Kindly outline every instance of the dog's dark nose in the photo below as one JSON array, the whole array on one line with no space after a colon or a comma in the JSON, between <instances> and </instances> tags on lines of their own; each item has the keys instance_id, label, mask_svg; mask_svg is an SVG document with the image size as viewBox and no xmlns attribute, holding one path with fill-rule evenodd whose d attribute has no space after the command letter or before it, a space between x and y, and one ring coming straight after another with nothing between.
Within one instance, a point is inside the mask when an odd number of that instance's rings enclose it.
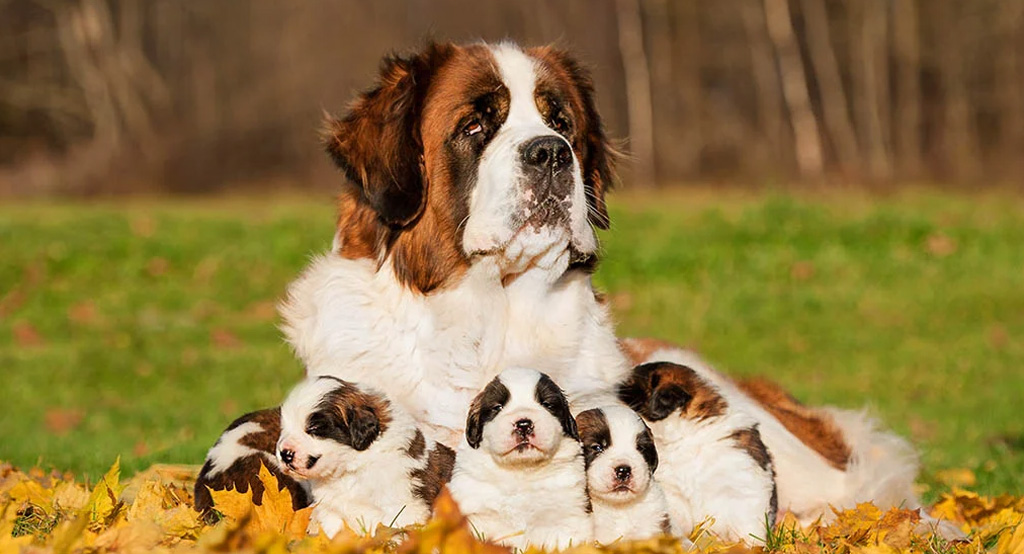
<instances>
[{"instance_id":1,"label":"dog's dark nose","mask_svg":"<svg viewBox=\"0 0 1024 554\"><path fill-rule=\"evenodd\" d=\"M620 465L615 468L615 476L617 481L624 482L629 480L631 476L631 467L627 465Z\"/></svg>"},{"instance_id":2,"label":"dog's dark nose","mask_svg":"<svg viewBox=\"0 0 1024 554\"><path fill-rule=\"evenodd\" d=\"M532 435L534 431L534 425L532 421L526 418L518 420L515 424L515 432L522 437L526 437Z\"/></svg>"},{"instance_id":3,"label":"dog's dark nose","mask_svg":"<svg viewBox=\"0 0 1024 554\"><path fill-rule=\"evenodd\" d=\"M294 450L288 449L282 449L279 453L279 457L282 462L289 466L293 466L293 463L295 458L295 454Z\"/></svg>"},{"instance_id":4,"label":"dog's dark nose","mask_svg":"<svg viewBox=\"0 0 1024 554\"><path fill-rule=\"evenodd\" d=\"M570 148L566 141L560 137L554 136L543 136L532 139L525 144L522 150L523 161L528 166L555 172L572 164L572 156Z\"/></svg>"}]
</instances>

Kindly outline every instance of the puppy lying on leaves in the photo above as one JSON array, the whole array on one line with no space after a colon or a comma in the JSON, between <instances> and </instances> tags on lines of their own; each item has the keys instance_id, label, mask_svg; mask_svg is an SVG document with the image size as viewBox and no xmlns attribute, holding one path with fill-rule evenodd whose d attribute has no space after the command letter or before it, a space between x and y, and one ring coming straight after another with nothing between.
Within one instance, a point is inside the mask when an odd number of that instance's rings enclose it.
<instances>
[{"instance_id":1,"label":"puppy lying on leaves","mask_svg":"<svg viewBox=\"0 0 1024 554\"><path fill-rule=\"evenodd\" d=\"M530 546L549 549L585 544L592 539L592 527L585 487L586 477L576 424L562 390L546 375L530 369L508 369L492 380L472 402L468 414L465 437L459 448L449 490L475 531L487 539L523 550Z\"/></svg>"},{"instance_id":2,"label":"puppy lying on leaves","mask_svg":"<svg viewBox=\"0 0 1024 554\"><path fill-rule=\"evenodd\" d=\"M233 424L212 449L196 486L197 509L210 510L213 500L199 504L200 493L209 498L209 489L221 490L245 484L254 488L254 503L258 468L261 461L277 476L282 486L299 487L293 493L293 505L297 508L314 503L309 532L321 531L332 537L345 526L358 531L372 531L379 524L400 527L424 522L430 517L433 501L450 478L455 454L450 448L427 439L417 427L411 416L381 394L335 378L326 376L304 380L288 396L280 409L263 410L259 450L246 445L256 444L256 428ZM307 489L312 495L300 496ZM226 449L222 444L236 445Z\"/></svg>"},{"instance_id":3,"label":"puppy lying on leaves","mask_svg":"<svg viewBox=\"0 0 1024 554\"><path fill-rule=\"evenodd\" d=\"M609 406L585 411L577 415L576 420L583 448L587 475L587 486L593 509L594 539L602 544L609 544L618 540L643 540L662 534L673 535L674 530L665 495L654 476L659 464L659 458L650 429L634 411L624 406Z\"/></svg>"},{"instance_id":4,"label":"puppy lying on leaves","mask_svg":"<svg viewBox=\"0 0 1024 554\"><path fill-rule=\"evenodd\" d=\"M686 366L664 362L638 365L628 380L619 387L619 398L640 414L650 426L662 460L656 474L666 494L672 520L684 534L689 534L695 526L711 517L710 530L725 540L750 540L754 537L765 537L766 525L774 525L777 508L777 498L772 457L761 441L757 422L751 415L728 404L714 385Z\"/></svg>"}]
</instances>

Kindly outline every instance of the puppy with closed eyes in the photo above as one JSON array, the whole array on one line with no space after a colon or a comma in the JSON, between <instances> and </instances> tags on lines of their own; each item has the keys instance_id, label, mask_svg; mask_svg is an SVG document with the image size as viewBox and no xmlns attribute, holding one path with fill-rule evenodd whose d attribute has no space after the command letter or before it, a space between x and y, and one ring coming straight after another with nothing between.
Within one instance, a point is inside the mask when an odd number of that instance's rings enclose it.
<instances>
[{"instance_id":1,"label":"puppy with closed eyes","mask_svg":"<svg viewBox=\"0 0 1024 554\"><path fill-rule=\"evenodd\" d=\"M301 383L289 394L281 408L281 433L277 443L277 458L286 473L310 484L315 505L311 516L310 533L320 529L331 538L345 526L357 531L373 531L379 523L398 527L425 522L430 516L434 499L450 478L455 454L450 448L426 438L410 415L380 393L333 377L312 377Z\"/></svg>"},{"instance_id":2,"label":"puppy with closed eyes","mask_svg":"<svg viewBox=\"0 0 1024 554\"><path fill-rule=\"evenodd\" d=\"M747 540L765 536L766 525L774 525L777 508L777 498L772 457L761 440L756 419L744 411L729 404L714 385L686 366L664 362L637 365L628 380L619 386L619 398L645 419L652 431L660 456L661 463L656 474L666 494L673 522L686 535L697 525L711 517L710 530L725 540Z\"/></svg>"},{"instance_id":3,"label":"puppy with closed eyes","mask_svg":"<svg viewBox=\"0 0 1024 554\"><path fill-rule=\"evenodd\" d=\"M587 486L593 509L594 539L601 544L609 544L618 540L643 540L662 534L674 534L666 497L654 476L659 464L659 458L651 431L636 412L624 406L609 406L585 411L577 415L576 422L583 447L587 477Z\"/></svg>"},{"instance_id":4,"label":"puppy with closed eyes","mask_svg":"<svg viewBox=\"0 0 1024 554\"><path fill-rule=\"evenodd\" d=\"M592 540L592 527L585 487L586 479L583 456L575 421L563 392L548 376L533 369L506 369L487 385L473 400L468 413L465 436L458 450L449 490L475 531L487 539L522 550L529 546L550 549L582 544Z\"/></svg>"}]
</instances>

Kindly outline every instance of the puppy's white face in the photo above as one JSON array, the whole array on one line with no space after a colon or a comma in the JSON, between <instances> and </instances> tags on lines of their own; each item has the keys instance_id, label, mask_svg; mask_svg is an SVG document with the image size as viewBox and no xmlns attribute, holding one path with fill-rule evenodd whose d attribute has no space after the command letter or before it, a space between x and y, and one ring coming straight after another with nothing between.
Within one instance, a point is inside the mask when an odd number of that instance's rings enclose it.
<instances>
[{"instance_id":1,"label":"puppy's white face","mask_svg":"<svg viewBox=\"0 0 1024 554\"><path fill-rule=\"evenodd\" d=\"M548 376L534 370L517 368L506 370L488 384L472 402L467 420L466 439L470 447L486 451L499 466L537 465L545 463L553 457L564 440L578 441L575 421L570 412L568 402L562 391Z\"/></svg>"},{"instance_id":2,"label":"puppy's white face","mask_svg":"<svg viewBox=\"0 0 1024 554\"><path fill-rule=\"evenodd\" d=\"M570 142L574 124L582 125L583 121L574 121L566 98L558 98L558 82L553 77L553 67L511 45L504 44L490 47L507 106L505 117L484 149L479 161L477 181L471 195L463 242L467 255L495 253L502 257L510 272L523 271L531 263L544 267L553 265L562 257L569 257L569 246L581 253L594 253L597 246L596 237L588 222L588 206L580 162Z\"/></svg>"},{"instance_id":3,"label":"puppy's white face","mask_svg":"<svg viewBox=\"0 0 1024 554\"><path fill-rule=\"evenodd\" d=\"M610 406L584 411L577 416L577 422L584 453L589 491L593 499L614 504L625 504L643 496L650 486L659 461L651 432L638 414L625 406Z\"/></svg>"},{"instance_id":4,"label":"puppy's white face","mask_svg":"<svg viewBox=\"0 0 1024 554\"><path fill-rule=\"evenodd\" d=\"M281 435L277 443L276 456L286 472L301 479L322 480L350 471L359 466L359 458L387 429L390 418L389 402L379 394L363 391L353 384L332 377L322 376L309 378L298 385L287 397L281 408Z\"/></svg>"}]
</instances>

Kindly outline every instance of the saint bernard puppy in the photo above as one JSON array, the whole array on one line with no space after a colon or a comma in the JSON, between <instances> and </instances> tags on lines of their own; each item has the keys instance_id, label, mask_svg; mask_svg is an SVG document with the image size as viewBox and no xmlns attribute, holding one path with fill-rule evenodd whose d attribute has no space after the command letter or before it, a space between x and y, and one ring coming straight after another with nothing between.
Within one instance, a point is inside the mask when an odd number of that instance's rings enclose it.
<instances>
[{"instance_id":1,"label":"saint bernard puppy","mask_svg":"<svg viewBox=\"0 0 1024 554\"><path fill-rule=\"evenodd\" d=\"M668 363L652 363L638 366L619 389L620 399L640 414L649 424L660 450L662 462L656 475L665 491L673 523L687 535L699 524L708 520L707 529L726 540L763 540L768 526L774 526L777 509L777 498L772 457L761 440L756 419L742 410L730 405L715 386L686 366Z\"/></svg>"},{"instance_id":2,"label":"saint bernard puppy","mask_svg":"<svg viewBox=\"0 0 1024 554\"><path fill-rule=\"evenodd\" d=\"M321 530L331 538L346 525L357 532L373 532L379 524L398 527L425 522L431 514L433 503L440 490L450 478L454 462L454 451L425 437L410 415L382 395L367 388L326 376L301 382L289 395L281 407L281 432L276 444L279 464L287 474L309 483L315 503L310 524L311 534Z\"/></svg>"},{"instance_id":3,"label":"saint bernard puppy","mask_svg":"<svg viewBox=\"0 0 1024 554\"><path fill-rule=\"evenodd\" d=\"M882 508L893 507L917 508L921 505L913 488L917 470L916 452L907 441L883 428L863 412L828 407L816 408L804 406L776 384L764 379L736 381L717 371L695 354L665 342L648 339L627 339L622 342L623 349L635 364L665 361L684 365L699 376L701 382L710 383L724 405L750 415L758 425L761 439L771 455L775 468L779 510L792 512L805 526L820 518L830 519L834 513L831 508L852 508L861 502L870 501ZM939 531L949 535L943 526Z\"/></svg>"},{"instance_id":4,"label":"saint bernard puppy","mask_svg":"<svg viewBox=\"0 0 1024 554\"><path fill-rule=\"evenodd\" d=\"M635 411L623 406L611 406L586 410L575 417L584 452L588 491L591 502L595 541L606 545L619 540L643 540L662 534L675 535L665 495L654 475L660 461L651 431Z\"/></svg>"},{"instance_id":5,"label":"saint bernard puppy","mask_svg":"<svg viewBox=\"0 0 1024 554\"><path fill-rule=\"evenodd\" d=\"M568 401L559 387L546 375L531 369L512 368L504 371L494 378L472 402L467 419L465 436L459 447L449 490L473 529L486 539L523 550L530 546L548 549L564 548L589 542L593 538L583 456L575 421L570 412Z\"/></svg>"},{"instance_id":6,"label":"saint bernard puppy","mask_svg":"<svg viewBox=\"0 0 1024 554\"><path fill-rule=\"evenodd\" d=\"M333 250L316 258L290 288L280 308L285 335L312 375L331 375L384 390L422 425L429 438L455 445L462 435L465 411L474 395L504 367L535 367L559 381L577 409L615 402L612 387L628 373L629 366L618 346L606 308L596 298L590 282L599 249L595 229L609 227L604 194L611 184L613 155L596 109L590 74L565 52L548 47L523 49L509 43L464 45L431 44L415 55L385 59L376 85L358 98L342 119L328 119L323 144L348 179L338 201L339 214Z\"/></svg>"},{"instance_id":7,"label":"saint bernard puppy","mask_svg":"<svg viewBox=\"0 0 1024 554\"><path fill-rule=\"evenodd\" d=\"M229 425L209 451L194 488L194 508L207 517L211 516L214 505L211 491L235 490L244 493L252 489L252 501L261 505L264 487L258 476L262 464L277 478L280 489L287 488L291 494L293 509L297 510L310 505L312 499L308 484L296 480L285 474L276 457L276 445L280 434L281 424L280 407L253 412L242 416Z\"/></svg>"}]
</instances>

